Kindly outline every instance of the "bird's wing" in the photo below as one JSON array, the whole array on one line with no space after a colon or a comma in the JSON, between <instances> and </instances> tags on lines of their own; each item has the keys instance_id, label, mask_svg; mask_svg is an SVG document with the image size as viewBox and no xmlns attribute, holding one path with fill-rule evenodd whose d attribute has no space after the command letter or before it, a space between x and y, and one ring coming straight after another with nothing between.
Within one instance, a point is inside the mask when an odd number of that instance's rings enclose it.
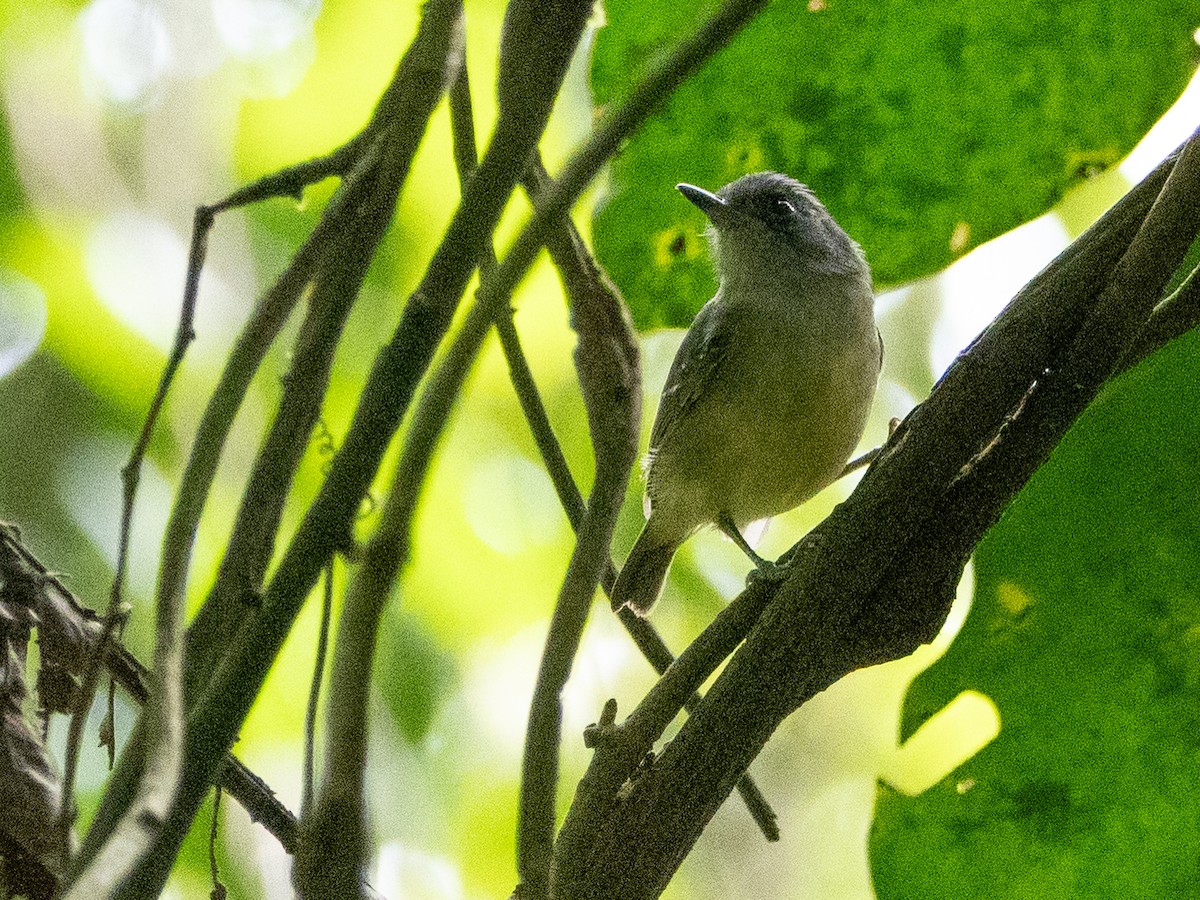
<instances>
[{"instance_id":1,"label":"bird's wing","mask_svg":"<svg viewBox=\"0 0 1200 900\"><path fill-rule=\"evenodd\" d=\"M661 447L675 425L697 398L704 394L722 360L726 357L731 333L724 323L727 312L721 303L712 299L700 310L686 334L677 352L667 377L651 434L650 443L651 454Z\"/></svg>"}]
</instances>

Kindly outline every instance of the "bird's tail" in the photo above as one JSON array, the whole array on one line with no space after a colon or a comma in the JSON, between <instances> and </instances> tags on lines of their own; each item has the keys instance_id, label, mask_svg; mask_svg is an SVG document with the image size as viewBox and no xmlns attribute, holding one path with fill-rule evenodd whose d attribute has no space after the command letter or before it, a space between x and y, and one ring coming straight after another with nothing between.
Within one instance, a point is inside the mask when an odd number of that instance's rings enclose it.
<instances>
[{"instance_id":1,"label":"bird's tail","mask_svg":"<svg viewBox=\"0 0 1200 900\"><path fill-rule=\"evenodd\" d=\"M618 610L627 604L633 612L640 616L647 616L661 593L668 569L677 546L674 542L663 543L651 536L645 528L639 536L614 585L611 599L613 609Z\"/></svg>"}]
</instances>

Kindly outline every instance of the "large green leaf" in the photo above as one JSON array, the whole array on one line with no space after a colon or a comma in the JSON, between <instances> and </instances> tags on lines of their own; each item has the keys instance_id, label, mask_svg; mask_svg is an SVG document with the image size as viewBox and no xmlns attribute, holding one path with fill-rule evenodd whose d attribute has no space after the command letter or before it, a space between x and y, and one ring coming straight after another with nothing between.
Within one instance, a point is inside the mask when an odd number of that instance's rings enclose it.
<instances>
[{"instance_id":1,"label":"large green leaf","mask_svg":"<svg viewBox=\"0 0 1200 900\"><path fill-rule=\"evenodd\" d=\"M1196 466L1200 418L1194 399L1200 334L1193 332L1105 390L979 548L976 558L977 593L966 624L945 657L919 677L908 694L907 732L964 688L986 692L998 705L1003 726L998 738L954 775L915 799L884 792L878 808L872 853L879 897L1167 898L1199 896L1196 879L1200 847L1200 474Z\"/></svg>"},{"instance_id":2,"label":"large green leaf","mask_svg":"<svg viewBox=\"0 0 1200 900\"><path fill-rule=\"evenodd\" d=\"M594 233L599 254L630 302L639 327L685 324L712 292L713 280L701 237L703 217L673 192L678 180L715 188L749 171L775 168L810 184L846 229L865 247L879 284L896 283L941 269L958 254L1043 212L1076 180L1121 158L1179 94L1196 64L1196 4L1175 0L1122 4L1095 0L946 2L935 0L778 0L666 105L612 165L610 198L598 211ZM597 102L609 105L679 37L694 28L701 15L689 4L606 0L608 24L596 39L593 79Z\"/></svg>"}]
</instances>

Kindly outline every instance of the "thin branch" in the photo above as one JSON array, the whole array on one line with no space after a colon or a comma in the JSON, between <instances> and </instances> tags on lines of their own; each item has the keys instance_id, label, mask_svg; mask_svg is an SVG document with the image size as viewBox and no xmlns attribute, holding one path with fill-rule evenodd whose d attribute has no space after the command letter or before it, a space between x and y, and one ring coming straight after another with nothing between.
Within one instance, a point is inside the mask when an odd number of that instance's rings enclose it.
<instances>
[{"instance_id":1,"label":"thin branch","mask_svg":"<svg viewBox=\"0 0 1200 900\"><path fill-rule=\"evenodd\" d=\"M321 235L327 235L344 215L345 208L335 200L313 234L256 308L232 352L228 364L202 418L165 535L158 588L159 603L181 604L185 588L187 568L195 532L215 474L220 455L237 410L268 348L286 320L316 264ZM196 212L198 234L193 244L193 266L203 259L203 245L206 240L207 207ZM106 794L102 814L110 802L128 802L128 796L119 801L116 786L129 783L119 777L123 769L119 767ZM122 758L142 754L140 732L136 732ZM116 823L98 815L91 829L101 826L105 831ZM189 271L187 292L194 291L200 273ZM86 840L80 858L85 861L97 848ZM137 772L127 770L125 778L140 777L141 759L137 760Z\"/></svg>"},{"instance_id":2,"label":"thin branch","mask_svg":"<svg viewBox=\"0 0 1200 900\"><path fill-rule=\"evenodd\" d=\"M352 580L341 615L330 682L325 773L313 812L305 821L306 838L296 862L296 882L304 897L346 895L359 888L367 840L365 822L366 801L362 794L368 724L366 718L370 676L380 620L398 569L408 560L413 518L438 442L491 323L486 303L476 302L426 386L417 405L376 530L364 548L361 565Z\"/></svg>"},{"instance_id":3,"label":"thin branch","mask_svg":"<svg viewBox=\"0 0 1200 900\"><path fill-rule=\"evenodd\" d=\"M194 338L194 317L198 291L199 268L206 249L208 229L212 220L211 212L196 210L191 255L175 338L139 435L121 472L123 490L119 523L116 565L101 639L85 668L68 732L62 788L60 817L63 836L62 859L70 863L71 832L74 816L73 791L82 734L101 670L101 662L108 644L124 617L122 597L129 548L132 518L142 464L159 415L189 344ZM173 633L164 628L159 635L166 643L156 649L156 662L161 661L167 668L158 672L163 692L162 729L169 735L168 717L177 719L182 715L171 696L177 676ZM174 622L176 608L159 606L158 615L166 615Z\"/></svg>"},{"instance_id":4,"label":"thin branch","mask_svg":"<svg viewBox=\"0 0 1200 900\"><path fill-rule=\"evenodd\" d=\"M573 528L578 529L586 509L586 505L551 427L535 383L519 344L518 335L507 318L497 320L497 328L510 370L525 416L562 505ZM677 660L651 622L623 606L615 614L640 652L659 676L664 675ZM776 814L755 783L751 775L747 772L738 780L738 790L754 820L768 841L777 841L780 837ZM610 557L602 570L600 584L606 595L610 595L616 578L616 568ZM702 695L696 691L683 704L684 710L691 710L700 702Z\"/></svg>"},{"instance_id":5,"label":"thin branch","mask_svg":"<svg viewBox=\"0 0 1200 900\"><path fill-rule=\"evenodd\" d=\"M572 527L579 530L587 509L554 434L513 325L511 304L496 314L495 324L518 397ZM475 167L474 125L466 65L449 90L454 151L461 181L465 184ZM572 283L579 294L591 290L596 267L567 217L550 239L551 253L565 281ZM675 659L650 622L624 609L617 616L648 660L661 675ZM748 774L739 779L738 788L753 817L768 840L779 840L775 814ZM528 868L544 872L552 836L545 825L549 817L543 808L539 823L530 830L540 829L541 833L525 837L524 844L541 844L544 856ZM534 203L549 179L537 160L524 181ZM616 571L606 552L600 580L606 592L610 592ZM489 250L481 263L481 283L488 286L496 264ZM547 807L552 800L553 788L542 781L537 789L543 794L542 807ZM537 772L544 767L537 759L527 760L525 770ZM699 695L688 696L685 706L698 702ZM527 885L525 889L536 892L544 889ZM552 721L552 717L543 713L543 720ZM556 743L556 733L549 738ZM526 823L533 817L523 816Z\"/></svg>"},{"instance_id":6,"label":"thin branch","mask_svg":"<svg viewBox=\"0 0 1200 900\"><path fill-rule=\"evenodd\" d=\"M135 865L148 843L153 830L138 823L161 821L174 794L180 773L183 721L181 625L183 608L181 598L160 595L156 604L154 666L154 687L144 713L147 717L147 734L152 748L134 798L113 842L117 856L83 871L79 882L70 886L67 897L91 894L104 896ZM98 645L85 671L69 730L62 794L63 859L69 862L74 782L81 736L107 646L124 615L121 600L128 556L133 509L142 465L156 422L189 344L194 338L194 319L200 272L213 213L202 209L196 212L191 255L176 336L139 436L121 473L123 486L116 567L104 627Z\"/></svg>"},{"instance_id":7,"label":"thin branch","mask_svg":"<svg viewBox=\"0 0 1200 900\"><path fill-rule=\"evenodd\" d=\"M302 201L305 188L331 177L347 178L354 170L375 136L375 129L366 129L330 153L301 163L291 165L236 190L222 200L201 209L208 212L208 220L205 224L205 237L215 214L238 207L259 203L272 198L289 197L298 202ZM189 273L195 273L197 280L203 264L203 255L193 265L189 265ZM193 239L193 247L200 243Z\"/></svg>"},{"instance_id":8,"label":"thin branch","mask_svg":"<svg viewBox=\"0 0 1200 900\"><path fill-rule=\"evenodd\" d=\"M330 236L312 278L306 313L300 327L277 413L246 480L244 493L215 583L188 636L189 646L198 649L189 668L189 689L196 690L220 657L204 649L226 647L254 603L274 548L274 543L294 476L308 447L327 392L336 350L376 246L385 233L419 136L402 129L384 133L385 145L373 147L364 159L375 166L347 185L347 215L338 232ZM384 157L397 160L396 166L380 170L377 162Z\"/></svg>"},{"instance_id":9,"label":"thin branch","mask_svg":"<svg viewBox=\"0 0 1200 900\"><path fill-rule=\"evenodd\" d=\"M507 303L496 315L494 323L518 401L570 524L578 532L587 507L554 432L515 327L512 305ZM467 67L466 63L448 92L454 153L461 183L465 185L477 163L472 105ZM642 654L660 676L676 659L651 622L623 606L617 613L618 619ZM564 218L561 230L554 234L552 257L564 277L583 281L587 270L597 267L568 217ZM738 781L738 789L752 817L768 841L777 841L780 836L775 813L748 772ZM548 177L538 156L523 181L531 200L535 203ZM611 594L617 568L609 558L602 569L599 582L606 594ZM489 246L481 260L481 282L487 284L497 265L493 251ZM700 700L700 694L693 694L684 706L689 709Z\"/></svg>"},{"instance_id":10,"label":"thin branch","mask_svg":"<svg viewBox=\"0 0 1200 900\"><path fill-rule=\"evenodd\" d=\"M363 198L343 186L306 242L259 308L234 350L202 421L166 534L158 594L176 605L182 603L191 544L232 419L267 349L341 226L343 217L357 214ZM379 119L393 125L393 133L414 125L418 136L429 113L441 91L434 90L431 101L423 99L429 94L428 59L437 56L436 66L445 69L457 17L458 3L450 3L453 15L430 15L426 18L442 27L428 29L424 42L419 37L398 68L397 80L405 79L405 91L384 95L411 104L403 110L391 110ZM130 787L139 777L147 756L137 731L116 772L82 851L85 857L97 852L128 800ZM359 154L350 180L359 183L376 180L365 176L379 165L401 165L402 159L375 160L377 143ZM182 829L177 824L172 840L181 838ZM158 873L166 877L162 863Z\"/></svg>"},{"instance_id":11,"label":"thin branch","mask_svg":"<svg viewBox=\"0 0 1200 900\"><path fill-rule=\"evenodd\" d=\"M315 755L314 751L316 724L321 687L324 677L333 602L333 559L326 568L320 626L304 726L304 750L302 784L301 819L305 818L311 808L314 792Z\"/></svg>"},{"instance_id":12,"label":"thin branch","mask_svg":"<svg viewBox=\"0 0 1200 900\"><path fill-rule=\"evenodd\" d=\"M639 353L629 314L617 290L590 258L571 226L565 224L550 235L550 249L562 277L578 339L574 358L587 413L595 458L595 479L572 556L553 612L531 704L526 739L518 820L517 858L524 896L540 898L549 896L553 850L559 748L561 737L561 693L569 677L598 581L610 560L608 547L636 455L641 416L641 378Z\"/></svg>"},{"instance_id":13,"label":"thin branch","mask_svg":"<svg viewBox=\"0 0 1200 900\"><path fill-rule=\"evenodd\" d=\"M412 517L438 438L490 324L485 305L477 302L426 389L417 408L377 530L364 551L363 562L348 591L335 650L331 686L326 774L312 815L305 825L306 839L297 860L296 882L304 896L341 896L359 890L361 864L366 845L362 783L365 760L367 690L380 617L398 566L407 558ZM546 13L529 3L512 5L506 20L505 45L510 52L502 57L502 109L522 109L525 101L503 100L505 59L511 67L512 47L532 39L519 31ZM555 93L561 70L551 79Z\"/></svg>"},{"instance_id":14,"label":"thin branch","mask_svg":"<svg viewBox=\"0 0 1200 900\"><path fill-rule=\"evenodd\" d=\"M214 792L214 797L208 844L208 851L211 881L213 886L210 895L211 900L225 900L227 890L220 880L216 849L219 831L220 804L222 795L222 790L219 784Z\"/></svg>"},{"instance_id":15,"label":"thin branch","mask_svg":"<svg viewBox=\"0 0 1200 900\"><path fill-rule=\"evenodd\" d=\"M555 848L555 873L562 897L584 896L581 888L590 875L588 867L591 850L604 823L613 815L623 785L637 774L640 765L677 713L687 705L702 710L705 700L689 704L696 691L742 641L774 595L774 585L758 582L722 609L696 640L691 643L651 689L624 723L605 729L592 737L596 752L579 786Z\"/></svg>"},{"instance_id":16,"label":"thin branch","mask_svg":"<svg viewBox=\"0 0 1200 900\"><path fill-rule=\"evenodd\" d=\"M299 840L299 827L297 819L278 798L268 784L230 752L225 758L221 768L220 787L235 799L246 811L252 821L262 825L279 843L286 852L294 854Z\"/></svg>"}]
</instances>

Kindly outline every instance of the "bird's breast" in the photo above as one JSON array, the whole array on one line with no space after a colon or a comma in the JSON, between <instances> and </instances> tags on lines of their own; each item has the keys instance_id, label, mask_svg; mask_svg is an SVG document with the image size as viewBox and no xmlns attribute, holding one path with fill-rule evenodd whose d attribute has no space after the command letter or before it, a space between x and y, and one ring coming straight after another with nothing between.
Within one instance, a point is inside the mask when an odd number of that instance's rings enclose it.
<instances>
[{"instance_id":1,"label":"bird's breast","mask_svg":"<svg viewBox=\"0 0 1200 900\"><path fill-rule=\"evenodd\" d=\"M742 303L725 298L722 326L731 330L710 382L657 449L649 472L651 500L679 504L679 519L696 519L692 527L728 514L740 525L795 508L837 477L862 435L877 381L880 351L869 291L851 284L848 290L817 290L807 284L799 302L784 291L767 292Z\"/></svg>"}]
</instances>

